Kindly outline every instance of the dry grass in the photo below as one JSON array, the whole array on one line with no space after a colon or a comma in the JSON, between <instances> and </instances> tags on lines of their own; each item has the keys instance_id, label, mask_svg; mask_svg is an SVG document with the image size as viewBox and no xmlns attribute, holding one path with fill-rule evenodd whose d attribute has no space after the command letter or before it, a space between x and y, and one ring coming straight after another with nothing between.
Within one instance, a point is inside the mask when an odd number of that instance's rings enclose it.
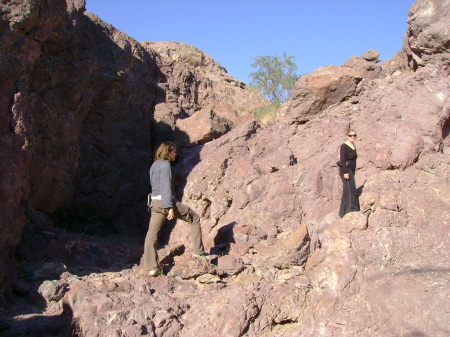
<instances>
[{"instance_id":1,"label":"dry grass","mask_svg":"<svg viewBox=\"0 0 450 337\"><path fill-rule=\"evenodd\" d=\"M273 102L268 105L263 107L255 108L252 112L256 118L258 118L261 122L265 124L269 121L274 119L276 115L276 111L280 106L281 105L277 102Z\"/></svg>"}]
</instances>

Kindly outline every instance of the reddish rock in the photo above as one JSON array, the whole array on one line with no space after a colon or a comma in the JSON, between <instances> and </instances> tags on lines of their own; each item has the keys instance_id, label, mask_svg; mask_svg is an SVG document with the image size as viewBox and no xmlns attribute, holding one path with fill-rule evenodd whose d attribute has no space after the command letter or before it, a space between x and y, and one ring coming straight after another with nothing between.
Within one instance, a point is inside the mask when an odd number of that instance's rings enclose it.
<instances>
[{"instance_id":1,"label":"reddish rock","mask_svg":"<svg viewBox=\"0 0 450 337\"><path fill-rule=\"evenodd\" d=\"M154 130L159 138L172 138L168 128L180 131L176 133L177 141L182 144L187 145L194 143L202 144L226 133L235 125L245 122L255 108L266 106L270 103L254 89L228 75L226 70L209 56L193 46L175 41L167 41L165 42L142 42L143 46L152 54L157 53L155 59L162 72L162 76L158 77L158 84L161 89L157 98L157 104L155 108L155 121L159 126L163 126L163 130Z\"/></svg>"},{"instance_id":2,"label":"reddish rock","mask_svg":"<svg viewBox=\"0 0 450 337\"><path fill-rule=\"evenodd\" d=\"M419 67L434 63L437 68L444 67L449 62L444 55L446 51L444 46L448 46L449 42L448 27L448 9L450 5L447 0L433 0L428 2L420 1L416 1L409 10L408 28L404 40L403 49L407 52L410 67L416 70Z\"/></svg>"},{"instance_id":3,"label":"reddish rock","mask_svg":"<svg viewBox=\"0 0 450 337\"><path fill-rule=\"evenodd\" d=\"M202 275L207 274L216 274L216 270L215 266L211 264L207 261L202 259L191 256L187 257L187 254L179 257L175 257L174 262L174 266L168 274L168 276L177 277L184 279L193 279Z\"/></svg>"},{"instance_id":4,"label":"reddish rock","mask_svg":"<svg viewBox=\"0 0 450 337\"><path fill-rule=\"evenodd\" d=\"M371 49L368 52L362 55L363 59L364 59L370 62L378 63L381 60L377 57L379 57L380 53L375 50Z\"/></svg>"},{"instance_id":5,"label":"reddish rock","mask_svg":"<svg viewBox=\"0 0 450 337\"><path fill-rule=\"evenodd\" d=\"M16 273L11 267L12 257L27 219L26 212L38 211L66 227L82 231L107 233L137 231L148 222L143 198L147 193L147 187L142 184L147 174L150 140L150 113L155 102L157 69L152 56L137 42L91 14L84 14L84 1L58 1L37 5L33 2L4 2L0 6L3 15L0 27L2 63L0 67L0 91L2 98L0 105L1 147L0 220L2 224L0 251L2 258L0 289L10 282Z\"/></svg>"},{"instance_id":6,"label":"reddish rock","mask_svg":"<svg viewBox=\"0 0 450 337\"><path fill-rule=\"evenodd\" d=\"M224 256L219 258L218 261L218 269L222 274L233 275L237 274L244 270L244 266L241 260L231 255L227 255L229 256Z\"/></svg>"},{"instance_id":7,"label":"reddish rock","mask_svg":"<svg viewBox=\"0 0 450 337\"><path fill-rule=\"evenodd\" d=\"M288 108L283 115L278 115L277 120L282 122L299 123L304 123L310 120L311 116L315 115L332 105L349 99L357 94L358 86L362 80L361 73L348 66L328 66L319 69L311 74L301 76L294 86ZM373 66L371 62L370 66Z\"/></svg>"},{"instance_id":8,"label":"reddish rock","mask_svg":"<svg viewBox=\"0 0 450 337\"><path fill-rule=\"evenodd\" d=\"M197 144L201 145L214 139L218 138L232 129L233 125L230 121L224 118L221 118L216 115L213 110L207 108L197 112L191 117L184 119L178 119L175 124L175 134L177 136L177 141L181 141L185 144Z\"/></svg>"},{"instance_id":9,"label":"reddish rock","mask_svg":"<svg viewBox=\"0 0 450 337\"><path fill-rule=\"evenodd\" d=\"M83 78L91 94L78 113L65 119L61 109L49 109L48 118L35 121L25 112L33 110L32 118L43 116L42 105L67 104L67 111L77 102L78 93L70 91L66 101L58 100L54 88L46 81L39 82L49 93L25 90L12 97L15 78L20 88L46 77L36 75L49 72L54 81L81 77L69 71L66 64L68 36L52 32L53 20L44 20L42 26L29 32L38 38L28 42L20 29L30 29L40 18L25 5L24 15L9 15L16 4L3 5L6 20L1 31L8 46L24 39L18 75L12 75L10 68L0 70L9 74L1 79L14 107L11 114L7 106L0 123L8 149L22 149L18 156L4 162L8 183L2 183L2 194L12 196L9 206L17 205L1 215L4 220L22 212L19 199L40 204L37 211L28 206L27 222L18 254L28 275L43 266L42 262L64 263L68 269L55 280L30 281L30 295L39 290L50 302L43 313L11 320L0 326L8 335L30 330L33 335L60 329L68 317L76 323L75 329L87 336L448 336L448 219L450 218L449 172L448 37L444 34L449 21L448 1L418 1L411 8L405 49L381 65L376 64L376 52L352 58L345 65L321 69L302 80L305 95L294 95L289 103L279 111L279 122L264 125L252 119L235 124L233 130L202 145L180 150L180 161L173 167L182 200L200 214L205 248L213 254L210 261L192 259L190 249L184 246L189 237L189 225L169 223L163 227L160 252L167 275L152 277L139 273L143 236L139 243L127 244L124 235L113 241L49 230L53 224L43 212L59 206L58 198L69 198L70 205L86 215L84 206L99 209L99 217L106 212L95 198L105 196L127 216L132 200L115 198L133 195L145 201L145 174L137 173L143 187L135 189L127 183L114 185L115 167L126 178L132 167L148 167L148 163L124 167L113 164L126 157L133 163L143 163L120 147L125 139L133 144L139 133L111 140L120 129L124 136L139 116L123 115L110 107L127 107L120 99L112 99L111 92L147 79L133 57L125 61L129 50L151 68L155 59L161 69L158 93L140 92L156 102L155 114L161 119L153 126L169 135L176 122L194 117L196 112L208 109L231 121L232 109L220 109L195 99L196 94L205 100L212 91L211 82L201 82L197 74L209 66L214 77L223 78L223 70L203 55L187 46L168 44L150 56L136 42L89 15L90 21L75 16L72 2L70 13L96 32L95 38L104 51L109 46L124 63L103 63L94 56L86 67L95 79ZM358 168L355 176L360 192L361 211L337 218L342 185L336 164L339 147L349 126L357 131ZM80 138L80 166L73 180L69 163L73 155L62 150L74 142L78 124ZM49 169L41 174L48 185L55 175L55 185L46 187L38 184L36 171L30 166L20 170L18 164L31 160L39 167L47 160ZM45 126L61 127L58 121L69 123L60 143L54 139L39 138ZM21 235L6 229L5 246ZM73 197L58 185L62 180L74 190ZM100 94L93 90L94 79L105 85ZM91 100L99 113L84 110ZM9 182L16 182L24 188L17 193ZM48 204L41 202L54 191L55 197ZM113 213L116 228L124 218ZM39 162L39 150L50 149ZM25 70L28 66L34 75L28 79ZM59 67L44 66L53 59ZM102 229L99 223L85 222L95 228ZM3 250L12 261L13 250ZM59 78L57 69L69 77ZM61 29L68 21L60 19ZM94 153L103 160L92 160ZM51 315L59 315L52 321L47 320ZM41 38L47 48L40 48Z\"/></svg>"}]
</instances>

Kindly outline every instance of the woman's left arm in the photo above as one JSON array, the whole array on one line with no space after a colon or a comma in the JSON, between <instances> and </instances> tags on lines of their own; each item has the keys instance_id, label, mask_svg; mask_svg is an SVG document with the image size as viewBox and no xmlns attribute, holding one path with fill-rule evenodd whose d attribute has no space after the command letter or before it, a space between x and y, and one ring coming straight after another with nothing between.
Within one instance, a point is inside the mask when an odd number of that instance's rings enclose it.
<instances>
[{"instance_id":1,"label":"woman's left arm","mask_svg":"<svg viewBox=\"0 0 450 337\"><path fill-rule=\"evenodd\" d=\"M172 173L171 169L170 164L169 162L163 162L160 173L160 190L162 199L162 203L164 208L171 208L173 207L172 184Z\"/></svg>"}]
</instances>

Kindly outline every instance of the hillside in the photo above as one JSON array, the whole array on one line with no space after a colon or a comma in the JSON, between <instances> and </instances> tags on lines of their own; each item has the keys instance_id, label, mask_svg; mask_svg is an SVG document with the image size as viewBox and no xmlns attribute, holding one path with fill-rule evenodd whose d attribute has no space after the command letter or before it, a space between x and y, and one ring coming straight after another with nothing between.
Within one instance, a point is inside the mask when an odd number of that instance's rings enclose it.
<instances>
[{"instance_id":1,"label":"hillside","mask_svg":"<svg viewBox=\"0 0 450 337\"><path fill-rule=\"evenodd\" d=\"M83 1L67 1L39 7L9 2L0 6L3 14L0 77L2 96L10 98L0 106L1 150L1 285L4 301L0 329L5 336L49 335L68 336L306 336L448 336L450 182L449 178L450 140L449 34L450 4L448 0L418 0L410 9L403 47L393 58L380 64L376 50L350 58L344 65L323 67L298 79L289 101L279 108L273 121L265 124L253 117L251 111L268 103L245 85L226 74L226 70L197 48L174 42L138 42L84 11ZM192 259L188 245L189 229L182 223L167 223L162 233L159 252L166 275L153 278L140 274L139 261L149 215L146 211L147 173L153 148L162 139L177 139L182 155L174 167L180 198L201 215L204 242L213 259L209 262ZM336 165L338 149L349 126L357 131L358 166L356 177L362 211L338 217L342 185Z\"/></svg>"}]
</instances>

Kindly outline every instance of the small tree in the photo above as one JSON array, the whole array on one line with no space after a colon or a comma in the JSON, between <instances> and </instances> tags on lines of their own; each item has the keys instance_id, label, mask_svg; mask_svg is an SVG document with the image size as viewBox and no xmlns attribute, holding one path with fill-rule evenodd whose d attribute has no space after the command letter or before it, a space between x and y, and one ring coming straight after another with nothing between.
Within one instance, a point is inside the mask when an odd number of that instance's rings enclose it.
<instances>
[{"instance_id":1,"label":"small tree","mask_svg":"<svg viewBox=\"0 0 450 337\"><path fill-rule=\"evenodd\" d=\"M251 83L249 84L259 90L261 94L271 101L278 104L286 102L291 95L291 90L299 76L294 72L297 70L297 66L293 61L296 57L288 56L284 51L283 58L276 55L274 56L261 56L251 59L255 61L251 66L258 71L250 73Z\"/></svg>"}]
</instances>

